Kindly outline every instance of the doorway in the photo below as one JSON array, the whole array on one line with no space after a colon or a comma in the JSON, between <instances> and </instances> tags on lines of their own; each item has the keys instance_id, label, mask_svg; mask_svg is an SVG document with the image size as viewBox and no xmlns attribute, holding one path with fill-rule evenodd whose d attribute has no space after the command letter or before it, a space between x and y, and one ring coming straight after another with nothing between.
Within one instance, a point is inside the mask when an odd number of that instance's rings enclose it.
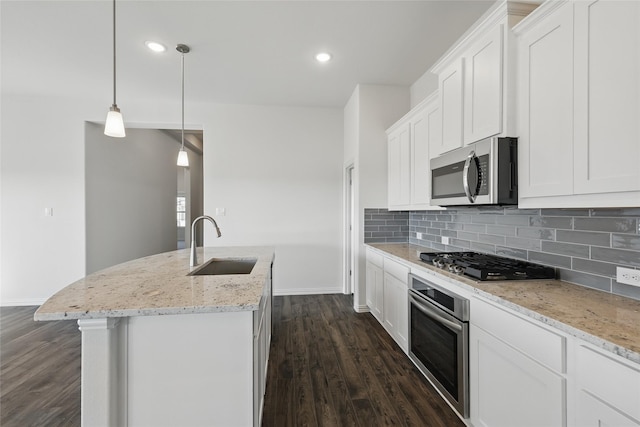
<instances>
[{"instance_id":1,"label":"doorway","mask_svg":"<svg viewBox=\"0 0 640 427\"><path fill-rule=\"evenodd\" d=\"M354 169L354 165L350 164L345 170L345 206L344 219L345 241L345 260L344 258L345 270L344 287L343 294L353 294L355 287L355 259L356 235L354 227L355 219L355 199L353 187Z\"/></svg>"}]
</instances>

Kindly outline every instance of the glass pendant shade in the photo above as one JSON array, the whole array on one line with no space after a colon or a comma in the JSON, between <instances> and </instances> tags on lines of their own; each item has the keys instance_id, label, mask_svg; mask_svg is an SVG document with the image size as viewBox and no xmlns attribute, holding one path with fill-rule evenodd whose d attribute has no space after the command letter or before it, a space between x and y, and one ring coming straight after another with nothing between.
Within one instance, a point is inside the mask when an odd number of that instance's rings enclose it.
<instances>
[{"instance_id":1,"label":"glass pendant shade","mask_svg":"<svg viewBox=\"0 0 640 427\"><path fill-rule=\"evenodd\" d=\"M182 148L179 152L177 160L177 165L179 166L188 167L189 165L188 156L186 151Z\"/></svg>"},{"instance_id":2,"label":"glass pendant shade","mask_svg":"<svg viewBox=\"0 0 640 427\"><path fill-rule=\"evenodd\" d=\"M104 134L111 137L126 137L125 130L122 115L117 107L112 106L110 110L107 115L105 126Z\"/></svg>"}]
</instances>

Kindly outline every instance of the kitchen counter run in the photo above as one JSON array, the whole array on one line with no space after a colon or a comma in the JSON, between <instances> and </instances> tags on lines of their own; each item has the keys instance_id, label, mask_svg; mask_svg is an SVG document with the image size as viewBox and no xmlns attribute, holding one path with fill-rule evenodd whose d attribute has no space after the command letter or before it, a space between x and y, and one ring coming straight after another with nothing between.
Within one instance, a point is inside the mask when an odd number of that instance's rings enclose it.
<instances>
[{"instance_id":1,"label":"kitchen counter run","mask_svg":"<svg viewBox=\"0 0 640 427\"><path fill-rule=\"evenodd\" d=\"M491 300L522 314L535 319L606 350L610 351L636 363L640 363L640 301L592 289L558 280L534 280L483 282L444 271L421 261L419 257L420 252L430 252L432 249L410 244L377 244L373 243L368 246L402 262L410 263L412 267L426 271L437 273L450 282L487 299Z\"/></svg>"},{"instance_id":2,"label":"kitchen counter run","mask_svg":"<svg viewBox=\"0 0 640 427\"><path fill-rule=\"evenodd\" d=\"M274 247L209 247L198 249L199 266L189 267L189 248L146 257L113 266L91 274L69 285L48 299L35 313L34 319L40 321L162 315L244 311L253 311L258 309L264 286L269 275L274 256ZM258 258L251 274L229 275L186 276L212 258Z\"/></svg>"}]
</instances>

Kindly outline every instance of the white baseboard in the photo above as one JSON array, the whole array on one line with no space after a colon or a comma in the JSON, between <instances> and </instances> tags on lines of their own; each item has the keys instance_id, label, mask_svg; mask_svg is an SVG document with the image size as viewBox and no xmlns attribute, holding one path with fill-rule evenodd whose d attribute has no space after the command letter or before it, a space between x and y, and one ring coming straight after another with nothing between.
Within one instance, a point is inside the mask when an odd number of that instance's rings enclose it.
<instances>
[{"instance_id":1,"label":"white baseboard","mask_svg":"<svg viewBox=\"0 0 640 427\"><path fill-rule=\"evenodd\" d=\"M358 313L363 313L370 312L370 308L366 305L357 305L359 306L354 306L354 310Z\"/></svg>"},{"instance_id":2,"label":"white baseboard","mask_svg":"<svg viewBox=\"0 0 640 427\"><path fill-rule=\"evenodd\" d=\"M39 306L43 304L47 299L33 298L35 299L4 299L0 301L0 306L6 307L11 306Z\"/></svg>"},{"instance_id":3,"label":"white baseboard","mask_svg":"<svg viewBox=\"0 0 640 427\"><path fill-rule=\"evenodd\" d=\"M280 290L274 289L273 294L275 296L303 295L311 295L330 294L334 294L343 293L343 289L341 287L337 288L332 288L324 287L322 288L308 288L292 289L288 289Z\"/></svg>"}]
</instances>

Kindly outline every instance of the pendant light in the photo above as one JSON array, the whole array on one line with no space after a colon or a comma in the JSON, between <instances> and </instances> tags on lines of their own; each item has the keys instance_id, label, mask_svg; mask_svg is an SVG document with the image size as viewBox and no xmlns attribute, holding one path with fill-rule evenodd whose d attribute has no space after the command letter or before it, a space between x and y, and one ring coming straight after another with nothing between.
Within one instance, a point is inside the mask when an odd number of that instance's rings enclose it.
<instances>
[{"instance_id":1,"label":"pendant light","mask_svg":"<svg viewBox=\"0 0 640 427\"><path fill-rule=\"evenodd\" d=\"M113 0L113 103L107 115L105 126L104 134L113 137L126 137L122 114L116 103L116 0Z\"/></svg>"},{"instance_id":2,"label":"pendant light","mask_svg":"<svg viewBox=\"0 0 640 427\"><path fill-rule=\"evenodd\" d=\"M181 148L178 154L177 163L178 166L188 167L189 165L188 156L184 146L184 55L190 52L190 48L186 45L182 44L177 44L176 50L181 53L181 72L182 78L181 82L182 102L182 117L181 124L182 122L181 139L182 143Z\"/></svg>"}]
</instances>

